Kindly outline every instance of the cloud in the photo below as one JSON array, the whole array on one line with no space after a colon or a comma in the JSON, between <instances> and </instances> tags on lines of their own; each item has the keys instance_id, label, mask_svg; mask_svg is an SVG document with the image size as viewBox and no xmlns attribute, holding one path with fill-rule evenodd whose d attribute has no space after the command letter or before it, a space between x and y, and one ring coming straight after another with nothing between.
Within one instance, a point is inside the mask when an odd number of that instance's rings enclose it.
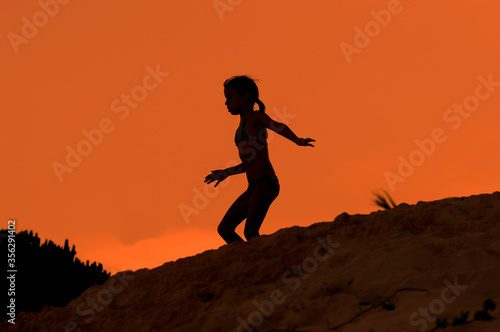
<instances>
[{"instance_id":1,"label":"cloud","mask_svg":"<svg viewBox=\"0 0 500 332\"><path fill-rule=\"evenodd\" d=\"M126 246L131 246L140 241L157 237L163 234L166 228L166 222L161 222L153 220L153 218L143 215L133 214L135 215L130 215L120 218L117 223L119 226L115 229L112 232L121 243Z\"/></svg>"}]
</instances>

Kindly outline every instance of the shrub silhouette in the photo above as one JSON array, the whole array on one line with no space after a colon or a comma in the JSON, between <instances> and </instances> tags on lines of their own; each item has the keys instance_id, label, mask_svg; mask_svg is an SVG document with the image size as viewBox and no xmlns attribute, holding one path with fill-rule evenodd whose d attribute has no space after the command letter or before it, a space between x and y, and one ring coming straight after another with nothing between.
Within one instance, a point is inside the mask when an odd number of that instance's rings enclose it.
<instances>
[{"instance_id":1,"label":"shrub silhouette","mask_svg":"<svg viewBox=\"0 0 500 332\"><path fill-rule=\"evenodd\" d=\"M496 305L492 299L488 299L483 302L483 311L477 311L474 316L473 320L467 320L469 312L461 312L460 317L454 317L452 323L449 323L446 319L436 318L436 327L431 330L431 332L440 329L444 329L448 326L455 326L468 324L474 321L490 321L494 318L487 312L489 311L493 311L496 309Z\"/></svg>"},{"instance_id":2,"label":"shrub silhouette","mask_svg":"<svg viewBox=\"0 0 500 332\"><path fill-rule=\"evenodd\" d=\"M93 263L89 265L89 260L85 264L75 257L76 252L74 244L70 251L68 239L65 240L64 248L47 239L41 246L37 232L34 236L32 231L21 231L15 235L15 269L17 270L15 282L15 292L16 316L22 311L27 312L40 312L45 305L58 306L64 306L77 297L86 289L94 285L101 285L111 276L103 268L102 264ZM7 252L7 230L0 230L0 242L3 254ZM13 268L7 268L7 256L2 260L3 272ZM9 290L8 281L5 277L5 286L4 290ZM2 314L2 320L8 319L5 310Z\"/></svg>"},{"instance_id":3,"label":"shrub silhouette","mask_svg":"<svg viewBox=\"0 0 500 332\"><path fill-rule=\"evenodd\" d=\"M378 192L372 192L372 193L376 198L376 199L372 201L378 206L383 208L385 209L389 209L393 208L397 206L391 197L384 189L381 190L383 194L381 194ZM383 196L384 193L386 197Z\"/></svg>"}]
</instances>

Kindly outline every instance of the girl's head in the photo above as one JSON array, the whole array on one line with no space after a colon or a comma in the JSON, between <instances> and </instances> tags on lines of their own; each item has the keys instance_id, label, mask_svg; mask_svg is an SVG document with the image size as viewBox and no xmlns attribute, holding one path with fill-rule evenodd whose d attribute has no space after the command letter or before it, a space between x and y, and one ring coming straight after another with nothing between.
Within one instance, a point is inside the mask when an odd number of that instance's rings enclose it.
<instances>
[{"instance_id":1,"label":"girl's head","mask_svg":"<svg viewBox=\"0 0 500 332\"><path fill-rule=\"evenodd\" d=\"M245 75L241 76L234 76L226 80L223 85L225 89L225 95L227 90L231 89L237 93L242 97L248 95L247 104L253 108L254 104L257 103L259 107L259 111L265 112L265 106L259 98L259 93L258 88L254 80L248 76Z\"/></svg>"}]
</instances>

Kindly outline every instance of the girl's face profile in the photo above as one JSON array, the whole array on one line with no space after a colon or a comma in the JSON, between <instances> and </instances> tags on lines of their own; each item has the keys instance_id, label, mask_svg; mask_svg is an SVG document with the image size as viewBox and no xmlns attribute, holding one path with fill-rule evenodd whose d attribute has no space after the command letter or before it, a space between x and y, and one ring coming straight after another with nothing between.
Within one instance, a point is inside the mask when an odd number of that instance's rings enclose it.
<instances>
[{"instance_id":1,"label":"girl's face profile","mask_svg":"<svg viewBox=\"0 0 500 332\"><path fill-rule=\"evenodd\" d=\"M246 101L247 99L246 95L241 95L232 88L230 87L225 87L224 89L224 93L226 100L225 104L227 107L229 112L234 115L240 114L243 110L246 105Z\"/></svg>"}]
</instances>

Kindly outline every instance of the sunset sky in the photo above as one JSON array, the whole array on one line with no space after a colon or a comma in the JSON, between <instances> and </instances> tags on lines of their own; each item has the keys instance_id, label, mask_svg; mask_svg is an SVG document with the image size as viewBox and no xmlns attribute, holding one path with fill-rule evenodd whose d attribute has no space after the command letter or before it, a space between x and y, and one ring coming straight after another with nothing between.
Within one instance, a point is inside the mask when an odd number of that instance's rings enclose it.
<instances>
[{"instance_id":1,"label":"sunset sky","mask_svg":"<svg viewBox=\"0 0 500 332\"><path fill-rule=\"evenodd\" d=\"M226 111L222 82L233 75L247 74L257 79L261 97L271 118L288 124L298 136L316 138L315 148L301 147L272 132L269 137L270 157L282 187L263 224L260 234L270 234L282 228L332 220L341 212L367 214L379 209L372 203L372 190L386 189L399 204L498 191L499 186L500 62L500 3L496 1L431 1L427 0L373 1L224 0L120 2L44 0L6 3L1 12L1 95L0 142L2 159L0 210L3 229L13 217L17 222L17 231L30 229L62 246L67 238L81 260L100 261L108 271L157 267L166 262L220 247L224 242L217 233L217 225L233 201L247 188L245 175L231 177L215 189L202 181L209 172L239 162L233 136L240 120ZM236 230L242 235L243 224Z\"/></svg>"}]
</instances>

